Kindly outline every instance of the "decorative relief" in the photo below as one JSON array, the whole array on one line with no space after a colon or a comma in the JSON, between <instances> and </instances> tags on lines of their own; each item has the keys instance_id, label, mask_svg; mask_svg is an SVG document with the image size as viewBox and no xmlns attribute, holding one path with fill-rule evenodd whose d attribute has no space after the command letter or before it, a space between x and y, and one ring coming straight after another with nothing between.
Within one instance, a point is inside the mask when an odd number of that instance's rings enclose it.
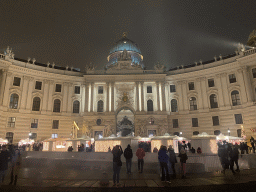
<instances>
[{"instance_id":1,"label":"decorative relief","mask_svg":"<svg viewBox=\"0 0 256 192\"><path fill-rule=\"evenodd\" d=\"M29 81L30 79L30 77L28 76L24 76L24 80Z\"/></svg>"},{"instance_id":2,"label":"decorative relief","mask_svg":"<svg viewBox=\"0 0 256 192\"><path fill-rule=\"evenodd\" d=\"M118 108L124 105L126 105L130 106L134 108L134 85L123 83L124 84L120 84L116 85L116 95L117 99L115 104L116 106L116 108Z\"/></svg>"}]
</instances>

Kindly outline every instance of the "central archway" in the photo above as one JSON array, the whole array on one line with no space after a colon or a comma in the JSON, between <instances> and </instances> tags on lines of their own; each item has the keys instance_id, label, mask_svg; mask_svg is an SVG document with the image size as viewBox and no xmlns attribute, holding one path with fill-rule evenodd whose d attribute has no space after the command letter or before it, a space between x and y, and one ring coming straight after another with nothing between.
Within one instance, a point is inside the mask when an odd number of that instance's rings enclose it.
<instances>
[{"instance_id":1,"label":"central archway","mask_svg":"<svg viewBox=\"0 0 256 192\"><path fill-rule=\"evenodd\" d=\"M118 136L123 136L121 137L129 136L133 136L134 134L134 114L133 110L128 107L122 107L117 111L116 120L117 121L116 124L117 125L116 130Z\"/></svg>"}]
</instances>

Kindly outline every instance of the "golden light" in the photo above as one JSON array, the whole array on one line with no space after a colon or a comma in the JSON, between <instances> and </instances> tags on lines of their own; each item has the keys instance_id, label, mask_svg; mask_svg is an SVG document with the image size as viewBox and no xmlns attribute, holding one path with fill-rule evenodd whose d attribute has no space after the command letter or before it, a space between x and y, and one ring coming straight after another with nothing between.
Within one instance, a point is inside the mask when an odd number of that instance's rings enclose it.
<instances>
[{"instance_id":1,"label":"golden light","mask_svg":"<svg viewBox=\"0 0 256 192\"><path fill-rule=\"evenodd\" d=\"M119 145L121 145L121 141L115 140L103 140L99 141L95 141L95 152L108 152L109 146L111 150L112 150L114 146Z\"/></svg>"},{"instance_id":2,"label":"golden light","mask_svg":"<svg viewBox=\"0 0 256 192\"><path fill-rule=\"evenodd\" d=\"M170 144L174 149L173 143L173 140L167 140L167 144L169 148Z\"/></svg>"},{"instance_id":3,"label":"golden light","mask_svg":"<svg viewBox=\"0 0 256 192\"><path fill-rule=\"evenodd\" d=\"M152 140L151 143L151 152L153 152L154 148L157 148L159 150L162 144L162 141L160 140Z\"/></svg>"}]
</instances>

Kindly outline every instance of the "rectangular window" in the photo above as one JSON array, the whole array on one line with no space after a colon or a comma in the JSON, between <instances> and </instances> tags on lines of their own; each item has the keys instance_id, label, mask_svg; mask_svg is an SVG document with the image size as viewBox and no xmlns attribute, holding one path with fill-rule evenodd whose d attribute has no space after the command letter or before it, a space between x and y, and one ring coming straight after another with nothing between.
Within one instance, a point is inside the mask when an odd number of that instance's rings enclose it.
<instances>
[{"instance_id":1,"label":"rectangular window","mask_svg":"<svg viewBox=\"0 0 256 192\"><path fill-rule=\"evenodd\" d=\"M179 127L178 123L178 119L174 119L172 120L173 122L173 128L178 128Z\"/></svg>"},{"instance_id":2,"label":"rectangular window","mask_svg":"<svg viewBox=\"0 0 256 192\"><path fill-rule=\"evenodd\" d=\"M40 90L42 89L42 82L38 81L36 81L35 88L35 89Z\"/></svg>"},{"instance_id":3,"label":"rectangular window","mask_svg":"<svg viewBox=\"0 0 256 192\"><path fill-rule=\"evenodd\" d=\"M16 117L9 117L8 120L8 127L15 127Z\"/></svg>"},{"instance_id":4,"label":"rectangular window","mask_svg":"<svg viewBox=\"0 0 256 192\"><path fill-rule=\"evenodd\" d=\"M151 137L156 136L156 130L148 130L148 136Z\"/></svg>"},{"instance_id":5,"label":"rectangular window","mask_svg":"<svg viewBox=\"0 0 256 192\"><path fill-rule=\"evenodd\" d=\"M98 94L103 94L103 86L99 86L98 89Z\"/></svg>"},{"instance_id":6,"label":"rectangular window","mask_svg":"<svg viewBox=\"0 0 256 192\"><path fill-rule=\"evenodd\" d=\"M58 134L56 133L52 133L52 138L55 139L53 138L58 138Z\"/></svg>"},{"instance_id":7,"label":"rectangular window","mask_svg":"<svg viewBox=\"0 0 256 192\"><path fill-rule=\"evenodd\" d=\"M194 90L194 82L190 82L189 84L188 82L189 90Z\"/></svg>"},{"instance_id":8,"label":"rectangular window","mask_svg":"<svg viewBox=\"0 0 256 192\"><path fill-rule=\"evenodd\" d=\"M152 86L147 86L147 93L152 93Z\"/></svg>"},{"instance_id":9,"label":"rectangular window","mask_svg":"<svg viewBox=\"0 0 256 192\"><path fill-rule=\"evenodd\" d=\"M37 137L37 133L31 133L31 136L30 134L29 139L34 139L34 141Z\"/></svg>"},{"instance_id":10,"label":"rectangular window","mask_svg":"<svg viewBox=\"0 0 256 192\"><path fill-rule=\"evenodd\" d=\"M31 128L38 128L38 119L32 119L31 124Z\"/></svg>"},{"instance_id":11,"label":"rectangular window","mask_svg":"<svg viewBox=\"0 0 256 192\"><path fill-rule=\"evenodd\" d=\"M256 78L256 68L253 68L252 70L253 78Z\"/></svg>"},{"instance_id":12,"label":"rectangular window","mask_svg":"<svg viewBox=\"0 0 256 192\"><path fill-rule=\"evenodd\" d=\"M170 92L176 92L176 90L175 85L170 85Z\"/></svg>"},{"instance_id":13,"label":"rectangular window","mask_svg":"<svg viewBox=\"0 0 256 192\"><path fill-rule=\"evenodd\" d=\"M215 126L219 125L219 117L217 116L212 116L213 126Z\"/></svg>"},{"instance_id":14,"label":"rectangular window","mask_svg":"<svg viewBox=\"0 0 256 192\"><path fill-rule=\"evenodd\" d=\"M17 77L14 77L13 85L16 86L20 86L20 84L21 78Z\"/></svg>"},{"instance_id":15,"label":"rectangular window","mask_svg":"<svg viewBox=\"0 0 256 192\"><path fill-rule=\"evenodd\" d=\"M208 86L210 87L214 87L214 79L208 79Z\"/></svg>"},{"instance_id":16,"label":"rectangular window","mask_svg":"<svg viewBox=\"0 0 256 192\"><path fill-rule=\"evenodd\" d=\"M58 129L59 127L59 120L53 120L52 130L53 129Z\"/></svg>"},{"instance_id":17,"label":"rectangular window","mask_svg":"<svg viewBox=\"0 0 256 192\"><path fill-rule=\"evenodd\" d=\"M192 118L192 127L198 127L198 118Z\"/></svg>"},{"instance_id":18,"label":"rectangular window","mask_svg":"<svg viewBox=\"0 0 256 192\"><path fill-rule=\"evenodd\" d=\"M235 74L231 74L230 73L229 78L230 83L235 83L236 82L236 78Z\"/></svg>"},{"instance_id":19,"label":"rectangular window","mask_svg":"<svg viewBox=\"0 0 256 192\"><path fill-rule=\"evenodd\" d=\"M75 94L80 94L80 86L75 86Z\"/></svg>"},{"instance_id":20,"label":"rectangular window","mask_svg":"<svg viewBox=\"0 0 256 192\"><path fill-rule=\"evenodd\" d=\"M61 92L61 86L62 88L61 84L56 84L56 87L55 92Z\"/></svg>"},{"instance_id":21,"label":"rectangular window","mask_svg":"<svg viewBox=\"0 0 256 192\"><path fill-rule=\"evenodd\" d=\"M242 115L240 114L235 114L235 118L236 124L243 124L243 122Z\"/></svg>"}]
</instances>

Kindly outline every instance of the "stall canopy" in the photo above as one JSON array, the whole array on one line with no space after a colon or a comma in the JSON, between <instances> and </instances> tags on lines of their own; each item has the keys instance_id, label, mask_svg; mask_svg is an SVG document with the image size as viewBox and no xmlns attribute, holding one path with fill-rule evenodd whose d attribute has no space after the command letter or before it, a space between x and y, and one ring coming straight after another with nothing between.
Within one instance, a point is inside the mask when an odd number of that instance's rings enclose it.
<instances>
[{"instance_id":1,"label":"stall canopy","mask_svg":"<svg viewBox=\"0 0 256 192\"><path fill-rule=\"evenodd\" d=\"M30 144L31 146L34 142L34 140L32 139L26 138L28 139L21 140L19 141L19 145L25 145Z\"/></svg>"},{"instance_id":2,"label":"stall canopy","mask_svg":"<svg viewBox=\"0 0 256 192\"><path fill-rule=\"evenodd\" d=\"M3 145L8 143L8 140L0 138L0 144Z\"/></svg>"}]
</instances>

